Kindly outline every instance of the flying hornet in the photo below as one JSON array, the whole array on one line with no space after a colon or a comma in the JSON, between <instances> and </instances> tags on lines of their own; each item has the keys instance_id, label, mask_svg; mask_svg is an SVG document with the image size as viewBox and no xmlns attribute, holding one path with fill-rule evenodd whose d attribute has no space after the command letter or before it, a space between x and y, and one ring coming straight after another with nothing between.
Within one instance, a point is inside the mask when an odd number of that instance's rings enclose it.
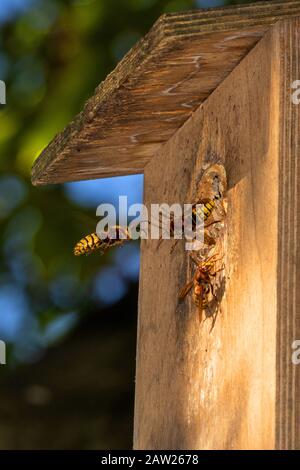
<instances>
[{"instance_id":1,"label":"flying hornet","mask_svg":"<svg viewBox=\"0 0 300 470\"><path fill-rule=\"evenodd\" d=\"M115 225L102 237L94 232L87 235L77 242L74 248L74 255L77 256L90 254L95 251L99 251L102 255L109 249L116 246L121 245L127 241L133 240L128 228L124 226ZM195 230L198 218L205 223L211 214L215 206L215 200L203 200L205 201L200 201L192 206L192 229ZM175 221L174 218L170 220L170 233L172 237L174 237L175 231ZM205 243L209 245L214 244L214 240L209 235L205 233L204 236ZM182 218L182 231L184 228L184 218Z\"/></svg>"},{"instance_id":2,"label":"flying hornet","mask_svg":"<svg viewBox=\"0 0 300 470\"><path fill-rule=\"evenodd\" d=\"M123 243L132 239L128 228L121 226L117 225L112 227L106 234L102 239L96 232L87 235L83 238L75 245L74 250L74 256L86 255L90 254L95 251L98 250L103 254L109 249L116 246L123 244Z\"/></svg>"}]
</instances>

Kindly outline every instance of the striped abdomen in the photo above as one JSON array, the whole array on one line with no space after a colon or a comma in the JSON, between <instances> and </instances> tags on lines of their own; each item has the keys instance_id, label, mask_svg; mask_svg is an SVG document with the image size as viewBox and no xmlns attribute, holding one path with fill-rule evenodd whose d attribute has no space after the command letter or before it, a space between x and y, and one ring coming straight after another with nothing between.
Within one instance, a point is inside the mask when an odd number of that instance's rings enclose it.
<instances>
[{"instance_id":1,"label":"striped abdomen","mask_svg":"<svg viewBox=\"0 0 300 470\"><path fill-rule=\"evenodd\" d=\"M203 223L206 221L211 214L214 209L215 205L215 201L213 200L205 200L193 205L192 208L192 215L191 219L192 225L192 230L195 231L197 224L198 219L200 219L200 222ZM175 220L171 218L170 228L170 232L172 236L174 236L175 230ZM183 215L182 218L182 231L184 232L185 217Z\"/></svg>"},{"instance_id":2,"label":"striped abdomen","mask_svg":"<svg viewBox=\"0 0 300 470\"><path fill-rule=\"evenodd\" d=\"M205 222L211 214L215 206L215 201L213 200L208 200L210 201L202 202L201 204L193 206L192 210L193 224L196 225L197 219L198 217L201 221Z\"/></svg>"},{"instance_id":3,"label":"striped abdomen","mask_svg":"<svg viewBox=\"0 0 300 470\"><path fill-rule=\"evenodd\" d=\"M209 302L208 298L210 291L210 285L208 284L200 283L196 283L195 287L194 285L193 298L194 304L199 307L201 307L202 310L206 310L209 306Z\"/></svg>"},{"instance_id":4,"label":"striped abdomen","mask_svg":"<svg viewBox=\"0 0 300 470\"><path fill-rule=\"evenodd\" d=\"M131 238L127 228L119 226L116 226L111 228L110 232L105 237L101 238L95 233L90 234L81 239L74 247L74 256L86 255L91 253L96 250L100 250L103 252L109 248L123 243L127 240L130 240Z\"/></svg>"},{"instance_id":5,"label":"striped abdomen","mask_svg":"<svg viewBox=\"0 0 300 470\"><path fill-rule=\"evenodd\" d=\"M74 255L77 256L88 254L95 250L100 248L102 241L98 236L96 233L91 233L93 234L88 235L80 240L75 246L74 249Z\"/></svg>"}]
</instances>

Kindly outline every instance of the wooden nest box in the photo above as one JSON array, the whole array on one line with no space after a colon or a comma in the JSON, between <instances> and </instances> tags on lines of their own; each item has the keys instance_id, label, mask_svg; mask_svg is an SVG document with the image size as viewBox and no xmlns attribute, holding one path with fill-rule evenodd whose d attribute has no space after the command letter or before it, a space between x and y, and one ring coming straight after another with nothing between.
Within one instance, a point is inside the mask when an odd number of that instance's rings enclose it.
<instances>
[{"instance_id":1,"label":"wooden nest box","mask_svg":"<svg viewBox=\"0 0 300 470\"><path fill-rule=\"evenodd\" d=\"M139 173L144 173L144 204L167 202L191 203L204 168L217 160L225 166L228 180L226 230L226 286L214 328L209 317L200 325L192 300L188 296L183 303L178 303L178 290L191 278L192 265L181 242L170 255L170 242L164 241L158 249L156 240L142 240L137 358L134 447L138 449L300 449L300 366L293 359L293 348L300 336L300 251L298 243L300 224L299 106L297 100L297 82L300 78L300 1L274 1L229 8L186 12L162 16L144 38L130 51L90 98L79 115L49 145L35 162L32 173L33 184L46 184Z\"/></svg>"}]
</instances>

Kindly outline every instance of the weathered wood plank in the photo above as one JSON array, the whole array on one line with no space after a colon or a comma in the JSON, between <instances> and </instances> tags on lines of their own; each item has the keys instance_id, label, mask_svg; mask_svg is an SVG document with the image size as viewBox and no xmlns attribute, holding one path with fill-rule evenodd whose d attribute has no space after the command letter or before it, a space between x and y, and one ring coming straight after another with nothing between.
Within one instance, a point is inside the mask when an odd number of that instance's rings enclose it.
<instances>
[{"instance_id":1,"label":"weathered wood plank","mask_svg":"<svg viewBox=\"0 0 300 470\"><path fill-rule=\"evenodd\" d=\"M195 110L225 78L265 33L279 18L300 16L300 1L286 1L262 2L243 6L181 13L162 16L147 35L127 54L117 67L96 90L94 95L86 104L83 110L68 127L51 142L34 164L32 172L32 180L35 185L143 172L145 166L163 143L167 141Z\"/></svg>"},{"instance_id":2,"label":"weathered wood plank","mask_svg":"<svg viewBox=\"0 0 300 470\"><path fill-rule=\"evenodd\" d=\"M291 104L291 82L299 77L299 19L277 23L268 33L156 155L145 169L145 199L147 204L166 202L192 202L202 166L214 154L223 160L228 176L228 194L226 276L226 290L213 331L209 318L199 327L197 312L190 299L183 304L178 303L178 291L192 275L192 266L181 242L172 256L169 252L170 242L164 241L158 249L155 241L143 241L139 309L134 446L138 449L267 449L300 447L299 422L299 370L291 362L291 342L300 338L299 293L299 250L297 243L299 224L299 169L297 163L299 145L299 108Z\"/></svg>"},{"instance_id":3,"label":"weathered wood plank","mask_svg":"<svg viewBox=\"0 0 300 470\"><path fill-rule=\"evenodd\" d=\"M276 28L278 39L278 66L280 81L280 131L279 172L280 176L279 185L279 213L278 236L279 249L278 270L278 341L277 362L278 366L277 375L277 412L276 417L277 447L281 449L300 449L300 365L292 364L292 343L300 338L300 255L299 244L300 222L300 170L299 166L300 134L300 105L293 104L291 99L292 83L300 78L300 20L292 20L279 24Z\"/></svg>"}]
</instances>

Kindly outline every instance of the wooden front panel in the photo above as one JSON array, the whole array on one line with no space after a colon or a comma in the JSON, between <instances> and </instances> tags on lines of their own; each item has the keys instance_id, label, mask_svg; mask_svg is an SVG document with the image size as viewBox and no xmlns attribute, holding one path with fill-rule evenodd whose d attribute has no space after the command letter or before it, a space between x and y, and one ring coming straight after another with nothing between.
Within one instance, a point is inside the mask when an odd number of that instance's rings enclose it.
<instances>
[{"instance_id":1,"label":"wooden front panel","mask_svg":"<svg viewBox=\"0 0 300 470\"><path fill-rule=\"evenodd\" d=\"M279 158L280 162L279 173L279 213L278 236L279 246L278 269L278 292L277 367L277 401L276 426L277 448L282 449L300 449L300 364L294 364L292 360L292 346L293 342L300 339L300 254L299 246L300 220L300 168L299 164L300 140L300 100L297 105L293 100L291 95L296 91L292 86L296 80L300 80L300 20L292 20L278 23L274 30L278 43L278 51L277 58L280 81L280 145Z\"/></svg>"},{"instance_id":2,"label":"wooden front panel","mask_svg":"<svg viewBox=\"0 0 300 470\"><path fill-rule=\"evenodd\" d=\"M156 240L142 242L142 266L140 284L134 448L139 449L274 449L276 445L276 383L279 388L277 345L277 320L279 312L277 297L281 288L278 274L281 216L278 200L283 181L279 168L283 133L282 112L284 104L281 91L283 69L281 60L283 25L273 28L235 69L145 168L145 200L147 204L153 203L192 202L203 163L216 155L223 160L228 176L228 196L226 268L226 290L214 328L209 318L200 327L195 307L189 297L183 304L178 302L178 292L191 276L192 267L182 241L178 244L173 254L169 254L171 241L164 241L158 248ZM277 422L277 430L281 425L282 419Z\"/></svg>"}]
</instances>

